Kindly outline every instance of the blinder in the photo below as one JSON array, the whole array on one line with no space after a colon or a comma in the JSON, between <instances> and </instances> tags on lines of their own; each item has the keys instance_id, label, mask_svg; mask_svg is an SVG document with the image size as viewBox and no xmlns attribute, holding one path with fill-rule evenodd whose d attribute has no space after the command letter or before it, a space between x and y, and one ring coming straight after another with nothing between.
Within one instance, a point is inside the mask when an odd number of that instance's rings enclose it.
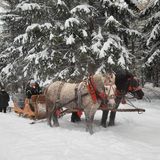
<instances>
[{"instance_id":1,"label":"blinder","mask_svg":"<svg viewBox=\"0 0 160 160\"><path fill-rule=\"evenodd\" d=\"M140 85L140 80L138 78L134 77L130 78L128 80L128 90L127 88L128 92L129 92L133 94L133 96L139 99L142 99L144 95L143 90L142 92L142 87Z\"/></svg>"},{"instance_id":2,"label":"blinder","mask_svg":"<svg viewBox=\"0 0 160 160\"><path fill-rule=\"evenodd\" d=\"M128 88L129 93L130 92L134 92L142 89L140 86L140 82L139 79L138 79L135 77L131 78L128 78L128 85L129 83Z\"/></svg>"}]
</instances>

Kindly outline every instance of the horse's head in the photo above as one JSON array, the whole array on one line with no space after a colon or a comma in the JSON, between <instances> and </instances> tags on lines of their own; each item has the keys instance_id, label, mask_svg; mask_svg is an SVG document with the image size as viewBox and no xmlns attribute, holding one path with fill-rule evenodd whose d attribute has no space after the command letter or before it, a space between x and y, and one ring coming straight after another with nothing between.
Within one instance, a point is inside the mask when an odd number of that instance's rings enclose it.
<instances>
[{"instance_id":1,"label":"horse's head","mask_svg":"<svg viewBox=\"0 0 160 160\"><path fill-rule=\"evenodd\" d=\"M138 78L133 76L130 78L128 78L128 92L130 92L134 97L138 99L142 99L144 95L144 91L143 93L141 86L140 88L140 82Z\"/></svg>"},{"instance_id":2,"label":"horse's head","mask_svg":"<svg viewBox=\"0 0 160 160\"><path fill-rule=\"evenodd\" d=\"M140 86L140 82L137 77L136 77L131 73L127 70L118 70L116 74L116 78L115 83L118 91L122 94L126 94L128 92L132 94L132 95L138 99L142 99L144 95L144 94L141 87Z\"/></svg>"},{"instance_id":3,"label":"horse's head","mask_svg":"<svg viewBox=\"0 0 160 160\"><path fill-rule=\"evenodd\" d=\"M109 73L107 74L95 74L93 77L93 81L91 77L90 78L89 82L90 80L91 87L92 85L94 89L96 93L96 94L99 98L100 99L104 102L108 101L107 102L108 105L113 107L115 104L115 96L116 92L115 94L116 89L115 80L115 75L113 73Z\"/></svg>"}]
</instances>

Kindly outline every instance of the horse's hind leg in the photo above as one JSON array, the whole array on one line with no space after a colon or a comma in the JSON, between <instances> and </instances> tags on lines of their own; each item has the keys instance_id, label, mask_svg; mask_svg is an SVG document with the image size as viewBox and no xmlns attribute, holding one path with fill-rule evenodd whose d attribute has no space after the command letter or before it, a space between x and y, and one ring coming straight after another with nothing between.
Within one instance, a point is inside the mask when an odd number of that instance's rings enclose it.
<instances>
[{"instance_id":1,"label":"horse's hind leg","mask_svg":"<svg viewBox=\"0 0 160 160\"><path fill-rule=\"evenodd\" d=\"M54 126L58 127L59 125L59 124L58 120L57 115L55 110L52 114L52 119L54 123Z\"/></svg>"},{"instance_id":2,"label":"horse's hind leg","mask_svg":"<svg viewBox=\"0 0 160 160\"><path fill-rule=\"evenodd\" d=\"M50 106L52 105L48 105L47 108L47 117L48 125L52 126L51 127L55 126L59 126L59 124L58 119L56 113L56 109L52 106L54 105ZM53 124L52 122L53 120Z\"/></svg>"},{"instance_id":3,"label":"horse's hind leg","mask_svg":"<svg viewBox=\"0 0 160 160\"><path fill-rule=\"evenodd\" d=\"M46 106L47 116L47 122L49 126L53 127L51 121L52 114L51 109L52 107L48 104L46 102Z\"/></svg>"}]
</instances>

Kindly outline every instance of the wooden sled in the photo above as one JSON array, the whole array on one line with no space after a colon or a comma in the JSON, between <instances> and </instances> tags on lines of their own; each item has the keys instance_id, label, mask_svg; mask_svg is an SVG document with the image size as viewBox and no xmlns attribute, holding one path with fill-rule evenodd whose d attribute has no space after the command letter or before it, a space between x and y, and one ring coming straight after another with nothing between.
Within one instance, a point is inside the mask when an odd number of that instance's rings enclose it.
<instances>
[{"instance_id":1,"label":"wooden sled","mask_svg":"<svg viewBox=\"0 0 160 160\"><path fill-rule=\"evenodd\" d=\"M44 95L33 95L31 98L31 99L26 98L25 101L23 109L22 109L18 106L16 102L14 102L14 111L18 114L28 118L33 119L41 119L46 118L46 112L45 97Z\"/></svg>"},{"instance_id":2,"label":"wooden sled","mask_svg":"<svg viewBox=\"0 0 160 160\"><path fill-rule=\"evenodd\" d=\"M13 108L14 112L18 114L19 116L23 115L23 109L19 107L16 101L12 103L14 104Z\"/></svg>"},{"instance_id":3,"label":"wooden sled","mask_svg":"<svg viewBox=\"0 0 160 160\"><path fill-rule=\"evenodd\" d=\"M34 107L35 119L41 119L46 118L46 111L45 96L43 95L34 95L31 97L32 101Z\"/></svg>"}]
</instances>

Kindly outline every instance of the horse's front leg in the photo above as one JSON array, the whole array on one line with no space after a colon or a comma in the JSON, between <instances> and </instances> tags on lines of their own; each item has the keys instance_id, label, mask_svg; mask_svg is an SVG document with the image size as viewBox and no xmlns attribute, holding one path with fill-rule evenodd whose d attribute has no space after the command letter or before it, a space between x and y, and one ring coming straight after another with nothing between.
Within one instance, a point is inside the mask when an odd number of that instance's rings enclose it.
<instances>
[{"instance_id":1,"label":"horse's front leg","mask_svg":"<svg viewBox=\"0 0 160 160\"><path fill-rule=\"evenodd\" d=\"M92 135L94 133L93 128L93 123L94 115L91 116L93 117L88 116L88 114L86 115L85 113L86 117L85 115L86 125L86 131L90 133Z\"/></svg>"},{"instance_id":2,"label":"horse's front leg","mask_svg":"<svg viewBox=\"0 0 160 160\"><path fill-rule=\"evenodd\" d=\"M114 126L115 124L115 120L116 112L111 111L110 114L108 126Z\"/></svg>"},{"instance_id":3,"label":"horse's front leg","mask_svg":"<svg viewBox=\"0 0 160 160\"><path fill-rule=\"evenodd\" d=\"M102 111L101 125L102 126L105 128L107 127L106 121L107 121L109 111L105 110Z\"/></svg>"},{"instance_id":4,"label":"horse's front leg","mask_svg":"<svg viewBox=\"0 0 160 160\"><path fill-rule=\"evenodd\" d=\"M111 111L110 113L108 126L114 126L115 124L115 122L116 112ZM118 108L121 101L121 97L117 97L115 101L116 101L116 108L115 106L116 110Z\"/></svg>"},{"instance_id":5,"label":"horse's front leg","mask_svg":"<svg viewBox=\"0 0 160 160\"><path fill-rule=\"evenodd\" d=\"M92 106L90 107L86 107L84 110L86 122L86 131L88 132L92 135L94 133L93 128L93 124L94 116L99 106L98 102L97 104L92 104Z\"/></svg>"}]
</instances>

